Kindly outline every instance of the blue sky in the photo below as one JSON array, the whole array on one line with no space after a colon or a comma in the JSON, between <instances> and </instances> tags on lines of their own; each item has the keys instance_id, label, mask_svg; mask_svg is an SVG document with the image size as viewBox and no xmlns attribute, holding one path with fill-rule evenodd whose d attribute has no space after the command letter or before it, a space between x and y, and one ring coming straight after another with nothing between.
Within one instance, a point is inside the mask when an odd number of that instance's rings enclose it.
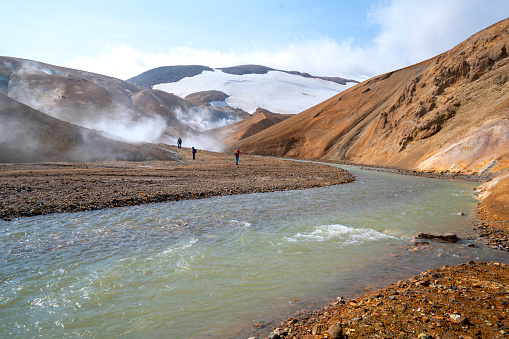
<instances>
[{"instance_id":1,"label":"blue sky","mask_svg":"<svg viewBox=\"0 0 509 339\"><path fill-rule=\"evenodd\" d=\"M0 55L29 59L103 74L125 79L155 67L170 65L199 64L214 67L223 67L244 64L260 64L281 69L307 72L317 75L338 75L344 72L372 76L410 65L446 51L478 31L509 16L509 0L356 0L272 1L264 0L236 1L230 0L200 1L196 0L164 1L149 0L141 1L98 1L94 0L82 1L21 1L2 1L2 24L4 31L0 36Z\"/></svg>"}]
</instances>

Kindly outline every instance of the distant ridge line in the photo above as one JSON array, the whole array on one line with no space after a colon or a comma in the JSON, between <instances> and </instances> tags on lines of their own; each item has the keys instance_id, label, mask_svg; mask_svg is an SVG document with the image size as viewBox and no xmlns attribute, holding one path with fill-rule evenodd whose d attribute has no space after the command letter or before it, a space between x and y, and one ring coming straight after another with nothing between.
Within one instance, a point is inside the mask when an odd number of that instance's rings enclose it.
<instances>
[{"instance_id":1,"label":"distant ridge line","mask_svg":"<svg viewBox=\"0 0 509 339\"><path fill-rule=\"evenodd\" d=\"M193 77L202 73L205 71L214 71L214 69L207 66L197 65L182 65L178 66L166 66L158 67L142 73L139 75L129 79L127 81L137 86L147 89L152 89L152 87L158 84L169 83L175 83L187 77ZM295 71L288 71L276 69L270 67L259 65L240 65L237 66L218 68L217 69L225 73L235 75L258 74L266 74L270 71L277 71L308 78L320 79L342 85L346 85L348 82L353 83L359 83L359 81L351 79L346 79L339 77L314 76L306 73Z\"/></svg>"}]
</instances>

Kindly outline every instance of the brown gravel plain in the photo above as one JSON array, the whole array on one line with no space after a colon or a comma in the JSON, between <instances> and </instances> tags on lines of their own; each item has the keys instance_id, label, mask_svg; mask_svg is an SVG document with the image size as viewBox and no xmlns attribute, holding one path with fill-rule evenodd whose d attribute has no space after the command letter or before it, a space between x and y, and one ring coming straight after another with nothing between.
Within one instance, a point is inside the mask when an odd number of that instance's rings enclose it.
<instances>
[{"instance_id":1,"label":"brown gravel plain","mask_svg":"<svg viewBox=\"0 0 509 339\"><path fill-rule=\"evenodd\" d=\"M131 162L43 163L25 163L0 164L0 218L4 220L53 213L83 211L167 201L202 198L221 195L289 190L343 184L355 180L351 174L341 169L325 165L246 156L241 155L238 167L235 163L235 157L216 153L199 150L194 161L189 149L164 146L178 157L180 161Z\"/></svg>"},{"instance_id":2,"label":"brown gravel plain","mask_svg":"<svg viewBox=\"0 0 509 339\"><path fill-rule=\"evenodd\" d=\"M298 189L347 183L355 179L348 173L332 166L246 156L242 156L237 167L233 156L203 151L197 153L196 160L192 160L190 150L167 146L168 151L178 156L182 160L173 162L103 162L79 163L0 164L0 216L3 220L59 212L72 212L165 201L201 198L218 195ZM266 326L253 331L254 338L436 338L509 338L509 266L502 263L469 262L459 266L446 266L397 283L353 298L338 298L321 309L309 312L299 312L277 326ZM490 189L479 204L477 229L488 245L505 251L509 249L509 215L507 191L509 179L506 178Z\"/></svg>"}]
</instances>

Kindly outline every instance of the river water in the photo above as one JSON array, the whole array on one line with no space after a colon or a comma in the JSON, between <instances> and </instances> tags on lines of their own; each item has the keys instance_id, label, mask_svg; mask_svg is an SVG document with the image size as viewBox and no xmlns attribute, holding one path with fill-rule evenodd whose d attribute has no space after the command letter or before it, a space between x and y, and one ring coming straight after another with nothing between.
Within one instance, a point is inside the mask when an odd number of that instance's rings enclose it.
<instances>
[{"instance_id":1,"label":"river water","mask_svg":"<svg viewBox=\"0 0 509 339\"><path fill-rule=\"evenodd\" d=\"M355 182L341 186L293 191L220 197L69 214L58 214L0 222L0 337L30 338L35 337L215 338L242 337L253 324L285 319L295 311L319 306L338 296L355 296L367 289L378 288L428 269L476 260L493 260L508 262L507 254L480 246L476 248L466 247L473 240L464 240L457 244L433 243L428 250L411 251L411 238L419 232L454 232L465 238L471 231L475 215L474 183L431 179L368 171L343 165L358 178Z\"/></svg>"}]
</instances>

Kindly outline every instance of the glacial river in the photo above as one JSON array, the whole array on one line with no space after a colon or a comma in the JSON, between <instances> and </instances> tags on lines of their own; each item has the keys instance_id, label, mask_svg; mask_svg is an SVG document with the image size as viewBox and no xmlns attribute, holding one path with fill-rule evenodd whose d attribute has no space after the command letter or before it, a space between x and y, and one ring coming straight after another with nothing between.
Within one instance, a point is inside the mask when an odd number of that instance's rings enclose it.
<instances>
[{"instance_id":1,"label":"glacial river","mask_svg":"<svg viewBox=\"0 0 509 339\"><path fill-rule=\"evenodd\" d=\"M457 244L433 243L428 250L411 251L411 238L419 232L454 232L465 238L471 233L475 215L474 183L431 179L368 171L342 165L358 178L355 182L341 186L293 191L220 197L69 214L58 214L0 222L0 337L30 338L34 337L115 338L212 338L243 337L253 324L284 320L294 312L324 304L339 296L355 296L367 289L378 288L433 268L476 260L494 260L509 263L507 253L486 248L481 243L479 248L467 247L473 240L464 240Z\"/></svg>"}]
</instances>

